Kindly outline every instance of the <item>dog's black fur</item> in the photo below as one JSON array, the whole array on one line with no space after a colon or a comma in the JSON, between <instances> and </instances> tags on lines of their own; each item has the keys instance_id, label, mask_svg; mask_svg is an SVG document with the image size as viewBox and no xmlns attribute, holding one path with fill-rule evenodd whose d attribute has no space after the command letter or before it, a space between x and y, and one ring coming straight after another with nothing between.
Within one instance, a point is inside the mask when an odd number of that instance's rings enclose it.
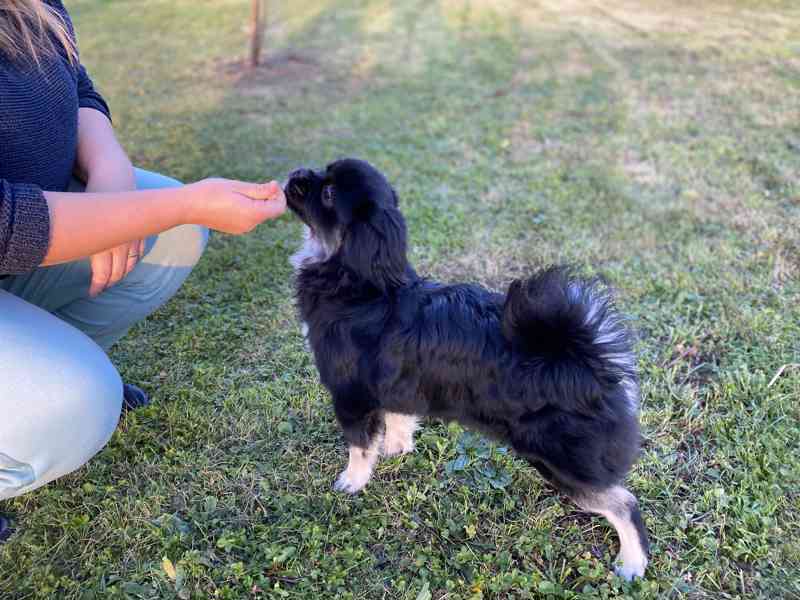
<instances>
[{"instance_id":1,"label":"dog's black fur","mask_svg":"<svg viewBox=\"0 0 800 600\"><path fill-rule=\"evenodd\" d=\"M332 164L324 171L296 170L286 185L287 204L311 229L310 247L297 258L297 301L322 382L332 394L335 412L351 449L351 462L365 460L370 473L374 454L388 414L427 416L453 420L509 444L553 483L587 509L608 516L620 531L622 576L643 575L648 543L635 498L620 485L636 457L639 446L637 374L629 336L604 285L574 277L568 269L552 268L511 284L505 296L470 284L444 285L420 278L406 260L406 227L395 192L381 173L365 162L347 158ZM357 492L365 481L339 487Z\"/></svg>"}]
</instances>

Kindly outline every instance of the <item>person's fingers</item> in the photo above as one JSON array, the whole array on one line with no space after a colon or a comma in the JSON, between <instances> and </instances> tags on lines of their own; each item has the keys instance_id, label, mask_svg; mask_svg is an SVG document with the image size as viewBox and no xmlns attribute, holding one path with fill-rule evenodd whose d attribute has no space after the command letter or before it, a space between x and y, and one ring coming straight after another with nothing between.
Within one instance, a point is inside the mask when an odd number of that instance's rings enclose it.
<instances>
[{"instance_id":1,"label":"person's fingers","mask_svg":"<svg viewBox=\"0 0 800 600\"><path fill-rule=\"evenodd\" d=\"M110 252L104 252L99 254L92 256L90 260L91 272L91 278L89 291L90 297L95 297L104 291L107 287L112 270L112 257Z\"/></svg>"},{"instance_id":2,"label":"person's fingers","mask_svg":"<svg viewBox=\"0 0 800 600\"><path fill-rule=\"evenodd\" d=\"M274 180L266 183L268 195L269 193L268 199L275 200L281 200L285 201L283 186L278 182Z\"/></svg>"},{"instance_id":3,"label":"person's fingers","mask_svg":"<svg viewBox=\"0 0 800 600\"><path fill-rule=\"evenodd\" d=\"M237 193L244 195L255 200L275 200L283 197L283 191L280 185L275 181L271 181L267 183L255 183L237 182L235 189Z\"/></svg>"},{"instance_id":4,"label":"person's fingers","mask_svg":"<svg viewBox=\"0 0 800 600\"><path fill-rule=\"evenodd\" d=\"M133 244L124 244L111 250L112 260L112 268L107 287L112 287L121 280L126 275L128 263L133 254L134 262L138 259Z\"/></svg>"},{"instance_id":5,"label":"person's fingers","mask_svg":"<svg viewBox=\"0 0 800 600\"><path fill-rule=\"evenodd\" d=\"M122 278L126 277L133 270L140 259L142 254L143 245L141 240L130 244L125 261L125 269Z\"/></svg>"},{"instance_id":6,"label":"person's fingers","mask_svg":"<svg viewBox=\"0 0 800 600\"><path fill-rule=\"evenodd\" d=\"M261 221L278 217L286 211L286 201L285 197L282 193L273 200L266 202L261 201L253 203L254 207L261 219Z\"/></svg>"}]
</instances>

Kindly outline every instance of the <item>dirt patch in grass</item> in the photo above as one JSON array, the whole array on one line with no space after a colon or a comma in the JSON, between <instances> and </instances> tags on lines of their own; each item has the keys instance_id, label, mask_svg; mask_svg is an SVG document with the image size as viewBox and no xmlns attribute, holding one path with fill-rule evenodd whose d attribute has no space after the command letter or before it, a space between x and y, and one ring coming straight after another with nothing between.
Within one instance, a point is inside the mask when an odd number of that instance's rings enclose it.
<instances>
[{"instance_id":1,"label":"dirt patch in grass","mask_svg":"<svg viewBox=\"0 0 800 600\"><path fill-rule=\"evenodd\" d=\"M251 66L247 61L239 59L220 61L217 65L218 72L223 76L237 85L250 86L261 84L287 83L313 80L320 76L322 70L319 62L315 57L294 52L284 52L279 55L268 57L255 67Z\"/></svg>"},{"instance_id":2,"label":"dirt patch in grass","mask_svg":"<svg viewBox=\"0 0 800 600\"><path fill-rule=\"evenodd\" d=\"M265 100L313 97L329 106L335 103L344 103L361 94L368 85L377 62L374 54L366 51L356 60L346 67L309 52L300 52L288 51L268 58L254 68L242 60L222 61L217 66L216 71L228 84L236 95L265 98Z\"/></svg>"}]
</instances>

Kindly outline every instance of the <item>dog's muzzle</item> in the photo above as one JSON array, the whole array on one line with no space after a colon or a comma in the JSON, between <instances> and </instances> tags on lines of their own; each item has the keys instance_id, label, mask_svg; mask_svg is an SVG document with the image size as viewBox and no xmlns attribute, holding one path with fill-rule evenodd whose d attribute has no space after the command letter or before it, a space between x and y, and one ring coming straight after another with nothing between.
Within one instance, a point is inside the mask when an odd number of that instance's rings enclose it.
<instances>
[{"instance_id":1,"label":"dog's muzzle","mask_svg":"<svg viewBox=\"0 0 800 600\"><path fill-rule=\"evenodd\" d=\"M294 211L298 216L302 218L304 214L303 207L305 197L310 188L313 172L308 169L301 168L295 170L290 173L286 184L284 188L284 192L287 199L287 203L290 209Z\"/></svg>"}]
</instances>

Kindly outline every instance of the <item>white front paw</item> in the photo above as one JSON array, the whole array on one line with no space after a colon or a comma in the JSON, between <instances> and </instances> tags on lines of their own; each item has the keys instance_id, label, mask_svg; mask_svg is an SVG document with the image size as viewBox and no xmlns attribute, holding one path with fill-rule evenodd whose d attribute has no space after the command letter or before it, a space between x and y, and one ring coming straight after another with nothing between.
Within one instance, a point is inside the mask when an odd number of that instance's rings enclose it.
<instances>
[{"instance_id":1,"label":"white front paw","mask_svg":"<svg viewBox=\"0 0 800 600\"><path fill-rule=\"evenodd\" d=\"M634 577L643 577L648 562L646 557L642 556L634 559L629 559L623 562L618 558L615 568L615 573L620 577L630 582Z\"/></svg>"},{"instance_id":2,"label":"white front paw","mask_svg":"<svg viewBox=\"0 0 800 600\"><path fill-rule=\"evenodd\" d=\"M345 470L339 475L334 484L334 490L351 494L356 494L364 487L369 480L369 474L364 475L354 473L349 470Z\"/></svg>"}]
</instances>

